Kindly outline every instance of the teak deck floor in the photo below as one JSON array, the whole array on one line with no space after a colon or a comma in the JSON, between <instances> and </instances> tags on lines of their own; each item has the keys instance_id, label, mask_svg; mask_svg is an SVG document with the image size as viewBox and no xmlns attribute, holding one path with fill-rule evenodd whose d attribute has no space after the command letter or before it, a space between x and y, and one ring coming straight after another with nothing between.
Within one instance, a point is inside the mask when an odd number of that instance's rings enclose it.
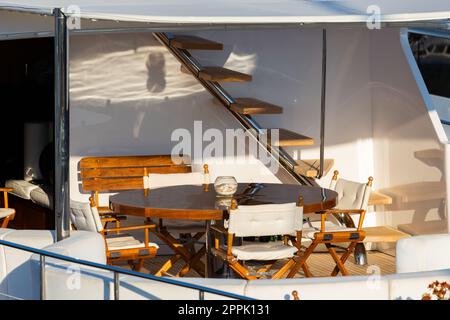
<instances>
[{"instance_id":1,"label":"teak deck floor","mask_svg":"<svg viewBox=\"0 0 450 320\"><path fill-rule=\"evenodd\" d=\"M345 265L350 275L368 275L378 271L377 267L378 267L382 275L395 273L395 257L378 251L368 251L368 265L364 266L355 265L353 257L352 255ZM316 276L329 276L335 265L331 257L328 253L314 253L308 262L311 272ZM159 268L170 256L158 256L152 259L148 259L144 264L144 268L140 272L154 274ZM183 267L183 262L179 261L170 271L170 274L175 274ZM186 277L199 277L199 275L194 271L190 271ZM296 277L304 277L300 270ZM121 264L120 267L128 268L127 264Z\"/></svg>"}]
</instances>

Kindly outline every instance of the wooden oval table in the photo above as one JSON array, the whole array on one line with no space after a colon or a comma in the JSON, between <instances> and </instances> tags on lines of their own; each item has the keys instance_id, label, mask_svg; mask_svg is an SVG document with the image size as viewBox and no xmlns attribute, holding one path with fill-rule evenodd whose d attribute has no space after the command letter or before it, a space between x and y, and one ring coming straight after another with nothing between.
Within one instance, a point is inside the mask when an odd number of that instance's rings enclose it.
<instances>
[{"instance_id":1,"label":"wooden oval table","mask_svg":"<svg viewBox=\"0 0 450 320\"><path fill-rule=\"evenodd\" d=\"M206 243L209 243L209 221L214 220L222 220L226 216L227 210L223 203L227 201L217 195L212 184L210 185L186 185L166 187L148 191L138 190L124 191L110 197L110 207L115 213L150 218L184 220L201 220L206 221ZM335 206L337 202L337 192L324 188L298 185L255 183L240 183L234 197L239 205L281 204L282 203L297 202L299 196L303 196L304 214L311 214L323 210L329 209ZM173 265L177 259L183 259L186 263L182 276L192 267L201 275L208 276L208 264L203 264L199 258L206 252L209 257L209 247L192 253L164 228L158 228L154 231L158 237L172 248L176 254L164 266L169 267ZM196 235L197 240L205 233Z\"/></svg>"}]
</instances>

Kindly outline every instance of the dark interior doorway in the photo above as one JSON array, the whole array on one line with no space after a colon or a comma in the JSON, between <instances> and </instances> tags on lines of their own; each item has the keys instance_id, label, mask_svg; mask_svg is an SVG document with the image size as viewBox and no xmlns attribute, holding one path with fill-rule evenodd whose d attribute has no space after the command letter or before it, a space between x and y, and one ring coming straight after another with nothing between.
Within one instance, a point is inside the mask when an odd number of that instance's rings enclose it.
<instances>
[{"instance_id":1,"label":"dark interior doorway","mask_svg":"<svg viewBox=\"0 0 450 320\"><path fill-rule=\"evenodd\" d=\"M53 38L36 38L34 39L25 39L0 41L0 102L2 109L2 155L0 159L0 185L4 186L10 180L23 180L42 188L51 198L49 208L41 208L29 199L11 194L10 207L16 206L16 218L13 223L13 227L22 228L49 228L53 222L53 175L54 169L52 140L54 119L54 43ZM32 214L39 216L40 222L32 221Z\"/></svg>"}]
</instances>

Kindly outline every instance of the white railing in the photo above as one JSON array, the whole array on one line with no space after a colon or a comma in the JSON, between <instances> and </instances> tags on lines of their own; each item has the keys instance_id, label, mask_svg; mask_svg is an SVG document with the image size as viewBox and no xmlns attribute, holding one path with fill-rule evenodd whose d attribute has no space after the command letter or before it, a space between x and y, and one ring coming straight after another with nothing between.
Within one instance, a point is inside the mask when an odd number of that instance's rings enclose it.
<instances>
[{"instance_id":1,"label":"white railing","mask_svg":"<svg viewBox=\"0 0 450 320\"><path fill-rule=\"evenodd\" d=\"M89 261L79 259L43 250L37 249L27 246L2 240L0 240L0 245L28 252L33 253L39 256L40 270L40 299L45 301L46 289L46 267L46 257L72 263L103 270L109 271L113 273L114 300L119 300L120 296L120 275L126 275L149 280L154 281L198 291L199 300L204 300L205 293L208 293L228 298L240 300L254 300L244 296L223 291L177 280L137 272L113 266L101 264ZM7 297L18 299L20 298L9 296ZM5 295L3 292L1 295Z\"/></svg>"}]
</instances>

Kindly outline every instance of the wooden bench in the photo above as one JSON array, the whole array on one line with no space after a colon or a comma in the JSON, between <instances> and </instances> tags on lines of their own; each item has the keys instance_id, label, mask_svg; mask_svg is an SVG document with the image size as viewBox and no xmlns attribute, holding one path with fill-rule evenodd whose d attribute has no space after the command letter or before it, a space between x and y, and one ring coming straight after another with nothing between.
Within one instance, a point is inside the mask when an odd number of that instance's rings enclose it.
<instances>
[{"instance_id":1,"label":"wooden bench","mask_svg":"<svg viewBox=\"0 0 450 320\"><path fill-rule=\"evenodd\" d=\"M384 242L389 243L396 242L401 239L406 237L410 237L410 235L399 230L393 228L389 226L377 226L375 227L371 227L363 228L366 234L366 236L363 242L379 243Z\"/></svg>"},{"instance_id":2,"label":"wooden bench","mask_svg":"<svg viewBox=\"0 0 450 320\"><path fill-rule=\"evenodd\" d=\"M392 197L389 196L378 191L372 191L370 195L368 205L387 205L392 204L393 200Z\"/></svg>"},{"instance_id":3,"label":"wooden bench","mask_svg":"<svg viewBox=\"0 0 450 320\"><path fill-rule=\"evenodd\" d=\"M190 158L186 156L181 156L175 159L170 155L150 155L146 156L122 156L90 157L82 158L79 164L81 185L83 192L90 192L94 198L96 205L99 206L99 192L111 192L125 190L129 190L144 189L143 181L143 177L151 173L187 173L192 171ZM109 207L98 207L100 212L109 212Z\"/></svg>"}]
</instances>

